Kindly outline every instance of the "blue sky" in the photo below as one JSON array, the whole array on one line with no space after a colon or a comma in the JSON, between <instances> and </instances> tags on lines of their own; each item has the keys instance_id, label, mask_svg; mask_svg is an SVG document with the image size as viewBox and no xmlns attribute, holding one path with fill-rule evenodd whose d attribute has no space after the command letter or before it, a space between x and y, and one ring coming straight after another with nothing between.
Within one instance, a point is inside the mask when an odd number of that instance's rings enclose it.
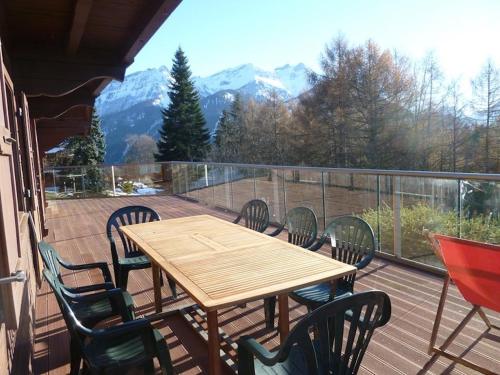
<instances>
[{"instance_id":1,"label":"blue sky","mask_svg":"<svg viewBox=\"0 0 500 375\"><path fill-rule=\"evenodd\" d=\"M184 49L190 61L193 74L205 76L227 68L250 62L262 68L269 69L286 64L304 63L314 69L318 69L319 56L328 42L341 32L352 44L359 44L371 38L384 48L394 49L414 59L422 58L427 52L433 50L447 78L459 78L467 81L477 73L488 57L500 65L500 0L284 0L184 0L138 55L129 72L165 65L170 66L173 55L179 44Z\"/></svg>"}]
</instances>

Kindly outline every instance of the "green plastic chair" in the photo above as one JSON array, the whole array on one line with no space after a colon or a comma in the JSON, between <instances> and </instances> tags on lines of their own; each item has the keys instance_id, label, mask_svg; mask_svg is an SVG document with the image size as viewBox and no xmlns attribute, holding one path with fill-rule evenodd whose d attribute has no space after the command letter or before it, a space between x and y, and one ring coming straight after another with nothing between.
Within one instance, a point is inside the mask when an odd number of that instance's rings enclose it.
<instances>
[{"instance_id":1,"label":"green plastic chair","mask_svg":"<svg viewBox=\"0 0 500 375\"><path fill-rule=\"evenodd\" d=\"M134 303L130 294L122 290L115 287L111 280L111 275L108 267L105 262L100 262L76 265L65 262L51 245L44 241L40 241L38 245L39 252L46 268L52 272L61 284L61 292L64 297L71 306L78 319L85 325L91 327L104 320L114 317L123 315L123 311L127 311L128 316L132 319L134 318ZM78 287L70 287L65 285L60 271L62 267L69 270L83 270L100 269L104 279L104 283L94 284Z\"/></svg>"},{"instance_id":2,"label":"green plastic chair","mask_svg":"<svg viewBox=\"0 0 500 375\"><path fill-rule=\"evenodd\" d=\"M326 304L305 316L291 331L284 343L277 352L270 352L255 340L247 336L243 336L238 342L238 375L266 374L301 375L322 375L326 374L345 375L352 375L357 373L359 369L368 345L375 330L388 322L391 315L391 305L389 297L382 291L370 291L342 297ZM311 331L316 332L311 339Z\"/></svg>"},{"instance_id":3,"label":"green plastic chair","mask_svg":"<svg viewBox=\"0 0 500 375\"><path fill-rule=\"evenodd\" d=\"M318 251L329 238L331 241L331 254L332 258L348 264L353 265L359 270L367 266L373 258L377 247L377 243L372 229L368 223L362 219L354 216L342 216L334 219L327 227L323 233L322 237L312 246L309 249L313 251ZM294 291L289 294L292 299L301 304L306 305L309 311L313 310L327 303L340 296L353 293L356 274L352 274L339 279L333 296L330 283L323 283L307 287Z\"/></svg>"},{"instance_id":4,"label":"green plastic chair","mask_svg":"<svg viewBox=\"0 0 500 375\"><path fill-rule=\"evenodd\" d=\"M262 200L258 199L255 199L245 203L239 215L232 223L238 224L242 220L244 221L245 227L256 231L262 233L268 228L270 220L269 219L269 209L266 203Z\"/></svg>"},{"instance_id":5,"label":"green plastic chair","mask_svg":"<svg viewBox=\"0 0 500 375\"><path fill-rule=\"evenodd\" d=\"M282 232L286 228L288 232L288 242L301 247L307 248L315 243L317 235L317 218L314 212L310 209L306 207L296 207L289 211L282 222L282 224L273 232L268 235L272 236L276 236ZM274 329L276 298L276 296L264 298L264 308L266 328L270 329Z\"/></svg>"},{"instance_id":6,"label":"green plastic chair","mask_svg":"<svg viewBox=\"0 0 500 375\"><path fill-rule=\"evenodd\" d=\"M148 207L142 206L125 206L112 213L107 222L106 227L106 232L110 245L116 285L124 290L127 290L128 277L129 271L141 269L150 268L151 264L149 260L132 241L125 236L119 229L122 226L157 221L161 219L159 214L154 210ZM119 257L115 240L113 234L115 231L118 235L121 241L124 254L124 257ZM177 298L176 284L173 279L167 277L173 298ZM163 285L163 278L160 273L161 281Z\"/></svg>"},{"instance_id":7,"label":"green plastic chair","mask_svg":"<svg viewBox=\"0 0 500 375\"><path fill-rule=\"evenodd\" d=\"M78 375L80 368L80 358L83 359L84 369L91 374L115 374L127 372L130 368L142 368L146 374L154 374L154 358L158 358L161 368L162 374L167 375L173 374L173 368L168 348L164 338L159 331L153 328L149 320L144 318L133 320L125 314L123 317L124 323L107 328L91 329L84 326L77 318L71 306L63 296L63 287L57 278L47 267L43 272L46 279L54 292L71 337L71 343L70 347L72 360L70 375ZM78 365L74 361L78 357Z\"/></svg>"}]
</instances>

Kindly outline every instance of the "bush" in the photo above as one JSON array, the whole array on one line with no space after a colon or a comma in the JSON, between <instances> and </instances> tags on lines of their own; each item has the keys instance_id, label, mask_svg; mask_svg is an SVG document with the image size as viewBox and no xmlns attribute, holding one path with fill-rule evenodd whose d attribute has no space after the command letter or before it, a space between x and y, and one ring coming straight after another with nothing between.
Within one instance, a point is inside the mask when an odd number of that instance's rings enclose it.
<instances>
[{"instance_id":1,"label":"bush","mask_svg":"<svg viewBox=\"0 0 500 375\"><path fill-rule=\"evenodd\" d=\"M423 234L423 230L427 229L433 232L454 236L458 236L458 218L455 211L443 212L422 203L400 209L401 221L401 237L402 255L406 258L413 259L432 255L433 251ZM500 220L483 215L479 215L469 219L461 218L461 237L482 242L495 243L500 242ZM361 215L372 227L376 232L378 219L380 224L381 242L382 251L393 252L393 211L391 207L383 206L378 213L376 209L368 209Z\"/></svg>"},{"instance_id":2,"label":"bush","mask_svg":"<svg viewBox=\"0 0 500 375\"><path fill-rule=\"evenodd\" d=\"M132 181L126 181L124 182L123 182L121 187L122 191L128 194L130 194L134 192L134 185Z\"/></svg>"}]
</instances>

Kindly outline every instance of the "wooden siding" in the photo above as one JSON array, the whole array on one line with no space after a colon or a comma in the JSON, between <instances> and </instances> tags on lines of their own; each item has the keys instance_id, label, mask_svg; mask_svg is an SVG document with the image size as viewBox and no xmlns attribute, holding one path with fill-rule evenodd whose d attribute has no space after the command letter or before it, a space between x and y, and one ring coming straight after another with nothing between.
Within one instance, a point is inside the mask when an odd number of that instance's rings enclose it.
<instances>
[{"instance_id":1,"label":"wooden siding","mask_svg":"<svg viewBox=\"0 0 500 375\"><path fill-rule=\"evenodd\" d=\"M359 272L355 287L357 291L372 289L384 290L390 295L392 303L392 317L389 324L375 333L364 360L360 374L475 374L475 372L442 357L434 361L427 354L427 346L436 310L443 279L423 272L376 258L364 271ZM105 222L113 210L126 205L140 204L149 206L157 210L164 219L200 214L210 214L226 220L234 219L232 214L210 209L205 206L169 196L51 201L47 211L49 235L46 239L54 245L64 258L76 263L104 260L111 264L111 257L105 234ZM68 335L54 298L44 283L38 292L36 310L35 369L36 374L65 374L69 372ZM207 365L205 344L180 317L174 317L158 326L167 339L177 374L194 374L203 373ZM246 308L234 307L220 310L219 322L222 328L235 342L241 335L251 335L269 348L275 348L280 341L276 330L270 331L265 329L262 301L248 303ZM475 317L449 349L487 367L500 374L500 339L497 332L487 332L483 323ZM129 290L133 295L139 314L148 314L154 311L153 285L150 270L131 271L129 279ZM455 287L451 287L444 314L438 344L462 319L470 308L458 293ZM91 272L68 273L66 279L69 283L80 285L99 280L97 273ZM162 288L164 308L189 302L185 293L181 293L179 299L173 304L168 286ZM306 311L290 300L290 320L295 323ZM488 312L493 324L500 324L500 315ZM203 327L205 323L198 315L192 315Z\"/></svg>"}]
</instances>

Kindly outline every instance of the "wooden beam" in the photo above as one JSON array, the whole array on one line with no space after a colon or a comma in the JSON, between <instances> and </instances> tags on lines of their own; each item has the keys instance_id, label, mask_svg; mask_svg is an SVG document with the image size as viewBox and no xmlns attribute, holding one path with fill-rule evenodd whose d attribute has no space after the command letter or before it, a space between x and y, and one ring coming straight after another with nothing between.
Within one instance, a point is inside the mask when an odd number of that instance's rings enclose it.
<instances>
[{"instance_id":1,"label":"wooden beam","mask_svg":"<svg viewBox=\"0 0 500 375\"><path fill-rule=\"evenodd\" d=\"M125 74L126 68L128 64L123 63L101 62L90 59L86 59L56 56L31 54L13 57L14 75L14 80L16 84L16 90L24 91L28 97L43 95L48 96L59 96L66 95L86 85L92 84L95 81L114 79L119 81L123 81ZM95 87L100 86L97 83Z\"/></svg>"},{"instance_id":2,"label":"wooden beam","mask_svg":"<svg viewBox=\"0 0 500 375\"><path fill-rule=\"evenodd\" d=\"M124 62L131 64L134 58L137 54L175 9L180 4L181 0L162 0L160 4L150 11L145 18L145 22L137 22L138 27L134 32L135 35L131 38L132 42L130 46L127 47L123 57Z\"/></svg>"},{"instance_id":3,"label":"wooden beam","mask_svg":"<svg viewBox=\"0 0 500 375\"><path fill-rule=\"evenodd\" d=\"M73 108L79 106L93 107L95 101L95 97L91 91L85 86L66 95L57 97L41 96L30 97L28 100L30 112L30 117L36 119L50 119L59 117Z\"/></svg>"},{"instance_id":4,"label":"wooden beam","mask_svg":"<svg viewBox=\"0 0 500 375\"><path fill-rule=\"evenodd\" d=\"M92 5L93 1L91 0L77 0L75 6L69 37L68 39L67 52L68 55L75 55L77 51L85 29Z\"/></svg>"}]
</instances>

